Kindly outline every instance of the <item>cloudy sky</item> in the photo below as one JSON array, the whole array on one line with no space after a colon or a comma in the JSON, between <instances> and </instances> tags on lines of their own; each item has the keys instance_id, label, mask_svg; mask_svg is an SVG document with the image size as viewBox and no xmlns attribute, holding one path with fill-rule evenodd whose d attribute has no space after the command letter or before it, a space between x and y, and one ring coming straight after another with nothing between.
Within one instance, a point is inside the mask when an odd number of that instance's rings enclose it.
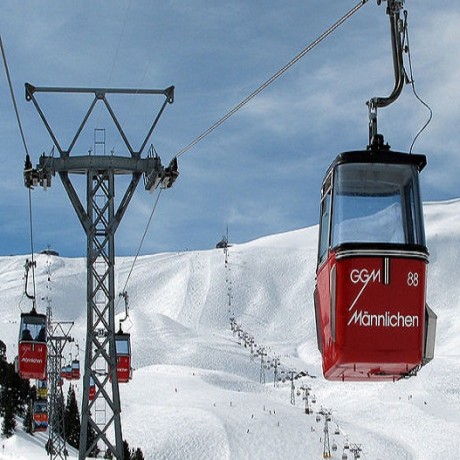
<instances>
[{"instance_id":1,"label":"cloudy sky","mask_svg":"<svg viewBox=\"0 0 460 460\"><path fill-rule=\"evenodd\" d=\"M256 89L356 4L357 0L325 0L243 1L175 0L153 1L126 0L26 1L1 1L0 29L27 143L34 165L42 152L49 153L53 144L32 104L25 101L24 82L40 86L134 88L164 88L175 85L175 102L167 107L150 141L166 165L182 149ZM365 101L374 96L388 96L394 85L388 21L384 5L370 0L353 17L237 113L179 159L180 177L172 189L163 191L141 253L212 248L229 227L230 241L243 242L265 235L311 226L317 222L319 190L326 167L340 151L366 148L368 140L368 116ZM416 89L433 110L433 120L417 141L414 151L428 155L428 166L422 175L423 201L459 198L460 159L458 149L460 58L460 6L456 0L437 2L407 0L410 45ZM23 187L22 171L25 155L3 69L0 75L0 130L2 167L0 173L0 255L30 253L28 190ZM85 256L86 248L85 236L70 202L57 177L48 191L37 189L32 192L33 238L36 251L50 246L65 256ZM379 111L379 129L394 150L406 151L429 116L407 85L397 103ZM116 250L119 255L133 255L137 251L155 200L140 184L117 233ZM39 95L59 139L66 145L92 99L84 96ZM112 100L124 128L135 146L139 146L162 98L134 96ZM102 109L96 109L73 154L84 155L94 148L94 128L106 128L106 152L128 155ZM127 183L123 178L116 183L117 199L123 194ZM78 177L74 178L84 203L85 197Z\"/></svg>"}]
</instances>

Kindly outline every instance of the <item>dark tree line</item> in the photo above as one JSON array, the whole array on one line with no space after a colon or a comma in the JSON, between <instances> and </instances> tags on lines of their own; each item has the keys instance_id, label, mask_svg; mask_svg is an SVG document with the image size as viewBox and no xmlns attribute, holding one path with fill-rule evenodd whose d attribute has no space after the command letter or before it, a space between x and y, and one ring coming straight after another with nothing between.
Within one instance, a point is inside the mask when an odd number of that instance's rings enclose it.
<instances>
[{"instance_id":1,"label":"dark tree line","mask_svg":"<svg viewBox=\"0 0 460 460\"><path fill-rule=\"evenodd\" d=\"M20 378L16 372L14 364L6 362L6 355L1 347L0 352L0 414L3 418L1 429L1 434L6 438L10 437L15 433L16 427L16 417L23 417L23 427L26 432L32 434L33 432L33 403L36 399L36 390L35 386L30 386L29 380ZM74 448L79 449L80 439L80 417L78 405L76 398L74 387L70 384L67 396L66 404L64 408L64 426L66 442ZM141 448L131 449L125 439L123 442L123 450L124 460L145 460ZM88 445L92 444L96 438L96 433L93 427L88 425ZM99 450L96 446L90 454L95 456L99 454ZM109 451L104 458L110 459L111 455ZM62 400L61 404L65 404Z\"/></svg>"},{"instance_id":2,"label":"dark tree line","mask_svg":"<svg viewBox=\"0 0 460 460\"><path fill-rule=\"evenodd\" d=\"M1 434L6 438L10 437L14 434L16 427L16 416L23 417L26 415L27 403L31 396L31 389L28 380L22 380L15 371L14 364L7 362L5 353L0 353L0 414L3 418L1 429Z\"/></svg>"},{"instance_id":3,"label":"dark tree line","mask_svg":"<svg viewBox=\"0 0 460 460\"><path fill-rule=\"evenodd\" d=\"M71 384L69 387L64 415L64 420L66 439L69 445L77 449L79 448L80 436L80 416L74 388Z\"/></svg>"}]
</instances>

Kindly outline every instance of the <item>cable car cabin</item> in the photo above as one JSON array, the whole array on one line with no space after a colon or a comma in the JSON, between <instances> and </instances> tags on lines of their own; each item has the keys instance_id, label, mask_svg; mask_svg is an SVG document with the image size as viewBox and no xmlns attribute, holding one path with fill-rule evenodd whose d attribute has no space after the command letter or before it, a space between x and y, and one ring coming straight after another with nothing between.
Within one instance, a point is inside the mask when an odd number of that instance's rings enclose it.
<instances>
[{"instance_id":1,"label":"cable car cabin","mask_svg":"<svg viewBox=\"0 0 460 460\"><path fill-rule=\"evenodd\" d=\"M92 377L90 377L89 394L89 401L93 401L95 399L96 393L96 386L94 381Z\"/></svg>"},{"instance_id":2,"label":"cable car cabin","mask_svg":"<svg viewBox=\"0 0 460 460\"><path fill-rule=\"evenodd\" d=\"M65 378L68 380L72 380L72 366L73 365L69 364L65 366Z\"/></svg>"},{"instance_id":3,"label":"cable car cabin","mask_svg":"<svg viewBox=\"0 0 460 460\"><path fill-rule=\"evenodd\" d=\"M48 412L47 401L38 400L34 402L33 409L33 419L34 431L45 431L48 427Z\"/></svg>"},{"instance_id":4,"label":"cable car cabin","mask_svg":"<svg viewBox=\"0 0 460 460\"><path fill-rule=\"evenodd\" d=\"M130 333L124 333L120 330L119 332L115 334L116 357L117 361L117 375L119 383L124 383L128 382L131 378L131 358L130 337Z\"/></svg>"},{"instance_id":5,"label":"cable car cabin","mask_svg":"<svg viewBox=\"0 0 460 460\"><path fill-rule=\"evenodd\" d=\"M318 344L322 357L323 373L327 380L367 381L395 380L415 374L419 368L433 358L436 323L436 316L426 304L425 295L428 252L425 241L422 207L419 189L419 174L426 163L426 156L374 150L341 153L327 171L321 190L319 244L315 291L314 296Z\"/></svg>"},{"instance_id":6,"label":"cable car cabin","mask_svg":"<svg viewBox=\"0 0 460 460\"><path fill-rule=\"evenodd\" d=\"M37 398L42 399L46 399L48 395L48 393L47 380L39 380L37 383L37 388L36 392L37 394Z\"/></svg>"},{"instance_id":7,"label":"cable car cabin","mask_svg":"<svg viewBox=\"0 0 460 460\"><path fill-rule=\"evenodd\" d=\"M71 379L74 380L79 380L80 378L80 361L76 359L74 359L71 364Z\"/></svg>"},{"instance_id":8,"label":"cable car cabin","mask_svg":"<svg viewBox=\"0 0 460 460\"><path fill-rule=\"evenodd\" d=\"M46 315L33 312L21 314L21 322L19 335L18 354L18 371L20 376L25 379L39 379L41 380L46 378L47 357L46 330Z\"/></svg>"}]
</instances>

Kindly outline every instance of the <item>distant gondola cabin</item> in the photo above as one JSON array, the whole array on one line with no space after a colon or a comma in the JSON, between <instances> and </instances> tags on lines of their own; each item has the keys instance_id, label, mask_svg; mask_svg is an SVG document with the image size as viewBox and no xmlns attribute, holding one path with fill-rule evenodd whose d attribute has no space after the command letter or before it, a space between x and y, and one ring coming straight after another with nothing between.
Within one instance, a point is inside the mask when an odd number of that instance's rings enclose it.
<instances>
[{"instance_id":1,"label":"distant gondola cabin","mask_svg":"<svg viewBox=\"0 0 460 460\"><path fill-rule=\"evenodd\" d=\"M130 333L124 333L120 331L115 336L116 353L117 365L117 375L119 383L124 383L128 382L131 378L131 356L130 337Z\"/></svg>"},{"instance_id":2,"label":"distant gondola cabin","mask_svg":"<svg viewBox=\"0 0 460 460\"><path fill-rule=\"evenodd\" d=\"M92 377L90 377L89 394L89 400L92 401L95 399L96 393L96 386L94 381Z\"/></svg>"},{"instance_id":3,"label":"distant gondola cabin","mask_svg":"<svg viewBox=\"0 0 460 460\"><path fill-rule=\"evenodd\" d=\"M80 378L80 362L78 359L74 359L71 364L71 379L74 380L79 380Z\"/></svg>"},{"instance_id":4,"label":"distant gondola cabin","mask_svg":"<svg viewBox=\"0 0 460 460\"><path fill-rule=\"evenodd\" d=\"M33 409L33 415L34 431L40 431L38 432L45 431L48 427L48 410L47 401L38 400L34 402Z\"/></svg>"},{"instance_id":5,"label":"distant gondola cabin","mask_svg":"<svg viewBox=\"0 0 460 460\"><path fill-rule=\"evenodd\" d=\"M33 312L21 314L21 322L19 334L18 355L18 371L21 377L27 379L46 379L47 358L46 329L46 315Z\"/></svg>"},{"instance_id":6,"label":"distant gondola cabin","mask_svg":"<svg viewBox=\"0 0 460 460\"><path fill-rule=\"evenodd\" d=\"M43 379L45 380L39 380L37 383L37 398L42 399L46 399L48 395L48 391L47 380Z\"/></svg>"}]
</instances>

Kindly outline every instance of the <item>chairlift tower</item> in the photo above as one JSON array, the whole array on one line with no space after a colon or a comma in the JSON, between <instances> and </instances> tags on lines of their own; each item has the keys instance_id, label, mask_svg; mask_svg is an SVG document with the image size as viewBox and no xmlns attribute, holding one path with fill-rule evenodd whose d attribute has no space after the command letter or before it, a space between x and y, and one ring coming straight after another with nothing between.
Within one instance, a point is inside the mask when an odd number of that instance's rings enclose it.
<instances>
[{"instance_id":1,"label":"chairlift tower","mask_svg":"<svg viewBox=\"0 0 460 460\"><path fill-rule=\"evenodd\" d=\"M291 384L290 403L293 405L295 405L295 388L294 379L297 378L298 378L297 372L294 370L289 370L288 373Z\"/></svg>"},{"instance_id":2,"label":"chairlift tower","mask_svg":"<svg viewBox=\"0 0 460 460\"><path fill-rule=\"evenodd\" d=\"M258 352L259 354L261 359L260 364L260 374L259 379L261 384L265 384L266 382L266 376L265 372L266 368L266 363L265 359L267 355L266 347L262 346L260 346Z\"/></svg>"},{"instance_id":3,"label":"chairlift tower","mask_svg":"<svg viewBox=\"0 0 460 460\"><path fill-rule=\"evenodd\" d=\"M123 460L123 443L120 414L121 410L116 361L115 334L115 233L127 209L129 203L142 176L146 190L152 191L159 187L170 188L178 175L177 160L173 159L167 168L163 167L160 158L150 150L148 156L141 158L147 143L167 104L173 102L174 86L163 90L149 89L123 89L36 87L26 82L26 100L33 103L48 132L59 155L41 156L37 167L33 168L30 158L26 158L24 177L26 187L31 188L36 185L50 187L52 175L58 174L87 236L87 326L79 460L87 458L100 441L107 446L105 450L118 460ZM86 113L67 149L61 146L36 98L37 93L84 93L95 95ZM139 149L134 151L108 100L112 94L135 95L159 95L165 98ZM97 103L103 103L128 151L130 156L88 154L84 155L72 155L75 145ZM115 178L121 175L131 175L131 180L116 210L115 208ZM82 202L71 181L71 174L86 175L86 199ZM96 396L91 401L89 396L90 382L95 382ZM88 427L93 429L96 435L94 441L88 446Z\"/></svg>"},{"instance_id":4,"label":"chairlift tower","mask_svg":"<svg viewBox=\"0 0 460 460\"><path fill-rule=\"evenodd\" d=\"M69 334L74 322L59 322L53 321L52 304L50 292L51 290L51 268L49 256L46 265L47 281L46 286L47 294L42 300L46 301L47 331L47 339L48 357L47 361L48 393L48 409L49 413L48 436L49 455L50 460L67 458L66 439L64 417L64 401L61 380L62 361L65 345L73 340Z\"/></svg>"},{"instance_id":5,"label":"chairlift tower","mask_svg":"<svg viewBox=\"0 0 460 460\"><path fill-rule=\"evenodd\" d=\"M324 433L323 450L323 458L332 458L330 446L329 432L329 428L328 424L331 420L331 417L332 411L324 408L321 408L319 414L323 415L325 420L324 425L324 430L323 428Z\"/></svg>"}]
</instances>

